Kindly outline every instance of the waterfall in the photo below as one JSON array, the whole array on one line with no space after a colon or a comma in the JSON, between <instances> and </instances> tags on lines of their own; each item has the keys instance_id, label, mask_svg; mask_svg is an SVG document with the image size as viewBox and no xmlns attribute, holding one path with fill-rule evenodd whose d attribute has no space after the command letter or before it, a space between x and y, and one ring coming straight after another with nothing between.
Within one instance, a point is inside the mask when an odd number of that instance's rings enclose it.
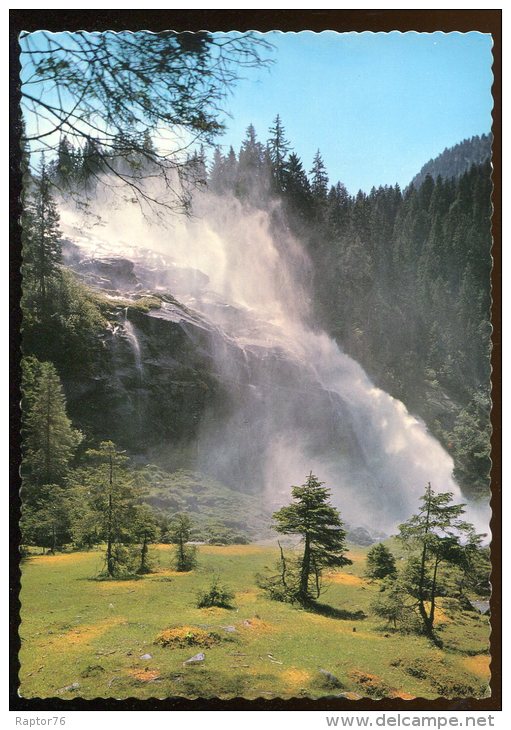
<instances>
[{"instance_id":1,"label":"waterfall","mask_svg":"<svg viewBox=\"0 0 511 730\"><path fill-rule=\"evenodd\" d=\"M173 218L167 229L144 216L136 207L116 211L103 201L96 209L104 216L103 247L111 252L126 251L125 240L138 241L167 262L169 290L181 270L179 300L183 304L152 311L150 316L166 318L208 334L215 376L223 386L224 400L212 404L202 418L197 438L197 467L230 485L259 495L271 509L289 501L291 485L301 484L311 470L331 489L332 497L346 519L356 524L389 531L415 511L428 481L435 491L451 491L459 502L461 493L452 476L453 459L429 433L423 422L409 413L404 404L375 386L364 371L328 334L314 326L307 283L311 265L299 242L284 227L274 223L279 211L260 211L227 196L221 199L206 193L195 200L195 217L185 221ZM126 311L123 328L132 347L138 372L143 375L139 343ZM165 278L164 263L158 264L154 286L161 288ZM139 263L148 255L140 250ZM487 526L486 515L479 524Z\"/></svg>"},{"instance_id":2,"label":"waterfall","mask_svg":"<svg viewBox=\"0 0 511 730\"><path fill-rule=\"evenodd\" d=\"M135 365L138 374L139 380L142 384L144 375L140 346L133 324L128 320L128 307L125 307L123 325L124 332L133 352Z\"/></svg>"}]
</instances>

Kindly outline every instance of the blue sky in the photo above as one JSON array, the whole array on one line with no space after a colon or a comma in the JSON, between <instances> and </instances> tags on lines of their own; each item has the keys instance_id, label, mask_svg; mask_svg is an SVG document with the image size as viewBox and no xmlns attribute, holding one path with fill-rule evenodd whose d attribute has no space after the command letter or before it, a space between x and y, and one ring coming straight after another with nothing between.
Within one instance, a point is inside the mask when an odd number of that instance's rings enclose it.
<instances>
[{"instance_id":1,"label":"blue sky","mask_svg":"<svg viewBox=\"0 0 511 730\"><path fill-rule=\"evenodd\" d=\"M287 137L309 172L316 149L320 149L332 183L341 180L352 194L382 184L399 184L404 188L426 161L467 137L489 132L491 128L492 38L487 33L349 33L321 32L284 33L276 31L263 36L275 46L271 68L248 69L225 104L232 116L226 120L227 131L220 140L226 151L231 144L238 151L248 125L253 123L261 141L266 141L269 128L278 112L285 126ZM33 120L27 118L27 128L32 132ZM38 33L30 37L38 44Z\"/></svg>"},{"instance_id":2,"label":"blue sky","mask_svg":"<svg viewBox=\"0 0 511 730\"><path fill-rule=\"evenodd\" d=\"M226 120L229 129L220 141L227 147L231 144L238 150L248 124L253 122L260 140L266 141L268 128L278 112L281 116L288 138L309 171L316 149L320 148L332 183L342 180L351 193L369 189L374 185L399 183L403 188L428 160L465 138L491 130L492 36L479 33L365 33L303 32L298 34L274 32L264 36L275 45L274 63L270 70L260 69L246 73L227 104L233 118Z\"/></svg>"}]
</instances>

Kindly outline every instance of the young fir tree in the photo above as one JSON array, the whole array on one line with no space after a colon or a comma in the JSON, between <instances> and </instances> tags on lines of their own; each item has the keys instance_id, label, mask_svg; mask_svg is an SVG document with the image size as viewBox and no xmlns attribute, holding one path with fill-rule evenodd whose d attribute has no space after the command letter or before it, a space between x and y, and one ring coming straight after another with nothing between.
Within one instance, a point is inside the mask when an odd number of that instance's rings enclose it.
<instances>
[{"instance_id":1,"label":"young fir tree","mask_svg":"<svg viewBox=\"0 0 511 730\"><path fill-rule=\"evenodd\" d=\"M394 577L397 573L394 556L384 544L380 543L371 548L368 552L367 557L367 568L366 573L370 578L379 579L383 579L387 577Z\"/></svg>"},{"instance_id":2,"label":"young fir tree","mask_svg":"<svg viewBox=\"0 0 511 730\"><path fill-rule=\"evenodd\" d=\"M24 478L24 499L31 500L35 489L44 484L61 484L69 468L70 462L78 445L82 439L82 434L74 428L66 412L66 402L59 376L53 364L48 362L40 363L34 358L27 358L24 362L22 387L23 395L23 451L22 474Z\"/></svg>"},{"instance_id":3,"label":"young fir tree","mask_svg":"<svg viewBox=\"0 0 511 730\"><path fill-rule=\"evenodd\" d=\"M236 185L235 190L237 197L243 200L249 198L254 205L258 200L262 206L261 194L263 197L267 187L267 172L265 164L265 159L264 148L257 138L254 126L250 124L247 129L245 138L242 143L238 158L238 164Z\"/></svg>"},{"instance_id":4,"label":"young fir tree","mask_svg":"<svg viewBox=\"0 0 511 730\"><path fill-rule=\"evenodd\" d=\"M316 204L323 205L326 203L328 191L328 176L319 148L314 156L312 169L310 170L311 182L311 191Z\"/></svg>"},{"instance_id":5,"label":"young fir tree","mask_svg":"<svg viewBox=\"0 0 511 730\"><path fill-rule=\"evenodd\" d=\"M251 172L257 176L263 163L264 155L264 150L262 144L258 141L254 126L251 124L247 127L245 139L242 142L239 154L239 164L241 169L244 173Z\"/></svg>"},{"instance_id":6,"label":"young fir tree","mask_svg":"<svg viewBox=\"0 0 511 730\"><path fill-rule=\"evenodd\" d=\"M76 492L82 494L84 501L88 502L97 537L106 544L105 557L106 573L110 578L130 572L130 556L125 546L138 542L139 525L137 521L137 508L140 503L141 489L136 481L135 474L128 468L128 457L118 451L111 441L101 442L99 449L88 450L85 455L90 465L74 470L69 479L70 484Z\"/></svg>"},{"instance_id":7,"label":"young fir tree","mask_svg":"<svg viewBox=\"0 0 511 730\"><path fill-rule=\"evenodd\" d=\"M79 180L85 187L94 186L97 181L100 174L105 171L103 159L103 151L98 143L88 137L85 142L80 157L80 167L78 171ZM114 142L111 146L114 147Z\"/></svg>"},{"instance_id":8,"label":"young fir tree","mask_svg":"<svg viewBox=\"0 0 511 730\"><path fill-rule=\"evenodd\" d=\"M224 172L224 167L225 161L223 156L219 147L215 147L212 162L211 162L208 174L208 186L211 191L218 194L222 193L225 189Z\"/></svg>"},{"instance_id":9,"label":"young fir tree","mask_svg":"<svg viewBox=\"0 0 511 730\"><path fill-rule=\"evenodd\" d=\"M191 537L192 523L189 517L184 514L176 514L170 525L169 534L169 538L175 546L175 554L174 559L177 572L184 572L192 570L197 565L196 554L196 550L194 546L187 545Z\"/></svg>"},{"instance_id":10,"label":"young fir tree","mask_svg":"<svg viewBox=\"0 0 511 730\"><path fill-rule=\"evenodd\" d=\"M352 563L345 555L346 547L346 532L337 509L330 505L330 492L311 472L303 486L292 486L293 503L280 509L274 513L275 529L282 534L300 535L303 543L303 554L299 562L298 581L296 588L297 598L302 604L317 599L321 593L321 580L322 572L325 567L342 567Z\"/></svg>"},{"instance_id":11,"label":"young fir tree","mask_svg":"<svg viewBox=\"0 0 511 730\"><path fill-rule=\"evenodd\" d=\"M471 555L480 549L482 535L476 534L473 525L463 520L464 504L452 504L453 493L435 493L428 482L418 513L399 526L399 538L411 553L407 568L407 591L416 598L418 611L424 632L435 644L440 646L441 642L434 632L436 601L439 591L442 566L448 565L462 571L470 570Z\"/></svg>"},{"instance_id":12,"label":"young fir tree","mask_svg":"<svg viewBox=\"0 0 511 730\"><path fill-rule=\"evenodd\" d=\"M77 159L76 152L71 144L64 134L59 141L57 152L57 157L55 161L52 165L52 177L54 184L61 189L66 189L74 179L77 163Z\"/></svg>"},{"instance_id":13,"label":"young fir tree","mask_svg":"<svg viewBox=\"0 0 511 730\"><path fill-rule=\"evenodd\" d=\"M137 562L136 569L137 574L142 575L153 572L153 560L150 551L150 545L156 541L160 535L160 530L153 511L149 505L145 504L136 504L133 510L133 519L131 529L133 537L137 544L136 553L136 558Z\"/></svg>"},{"instance_id":14,"label":"young fir tree","mask_svg":"<svg viewBox=\"0 0 511 730\"><path fill-rule=\"evenodd\" d=\"M286 159L291 146L285 136L285 130L279 115L277 115L269 132L270 136L267 143L267 147L270 161L273 181L277 191L284 190L285 180Z\"/></svg>"}]
</instances>

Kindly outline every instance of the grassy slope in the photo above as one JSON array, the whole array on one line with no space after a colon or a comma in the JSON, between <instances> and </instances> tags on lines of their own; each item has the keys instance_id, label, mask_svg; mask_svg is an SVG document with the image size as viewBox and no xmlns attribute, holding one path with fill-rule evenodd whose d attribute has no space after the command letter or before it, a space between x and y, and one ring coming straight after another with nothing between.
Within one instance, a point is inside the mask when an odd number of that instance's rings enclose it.
<instances>
[{"instance_id":1,"label":"grassy slope","mask_svg":"<svg viewBox=\"0 0 511 730\"><path fill-rule=\"evenodd\" d=\"M102 567L102 553L96 552L33 557L23 563L20 694L25 697L155 697L184 696L259 697L309 695L315 697L350 691L360 696L438 697L438 679L444 680L444 693L458 693L453 684L468 686L474 694L488 683L488 621L473 614L457 614L455 622L445 613L442 636L447 645L456 643L457 651L434 649L423 637L392 634L369 612L369 604L378 586L363 580L365 550L357 548L350 552L355 564L334 576L322 601L345 613L344 619L315 614L265 599L254 584L254 573L273 563L277 553L271 547L251 546L200 547L200 566L194 573L177 574L172 571L170 546L157 547L160 572L136 581L115 582L90 580ZM217 644L204 650L207 659L199 666L183 666L182 662L202 650L200 646L164 649L153 642L162 629L182 625L201 626L222 636ZM214 572L236 592L236 610L194 608L196 592L207 587ZM340 679L344 688L330 689L322 683L321 667ZM349 619L349 613L361 610L370 615L364 620ZM235 626L235 633L226 632L224 626ZM139 658L147 652L153 656L148 660Z\"/></svg>"},{"instance_id":2,"label":"grassy slope","mask_svg":"<svg viewBox=\"0 0 511 730\"><path fill-rule=\"evenodd\" d=\"M148 465L143 472L149 486L146 501L155 508L172 517L177 511L189 514L193 521L195 537L200 539L208 540L208 526L219 525L239 535L254 537L271 533L269 526L271 518L269 513L265 511L259 498L229 488L214 478L196 471L184 469L169 473L156 465Z\"/></svg>"}]
</instances>

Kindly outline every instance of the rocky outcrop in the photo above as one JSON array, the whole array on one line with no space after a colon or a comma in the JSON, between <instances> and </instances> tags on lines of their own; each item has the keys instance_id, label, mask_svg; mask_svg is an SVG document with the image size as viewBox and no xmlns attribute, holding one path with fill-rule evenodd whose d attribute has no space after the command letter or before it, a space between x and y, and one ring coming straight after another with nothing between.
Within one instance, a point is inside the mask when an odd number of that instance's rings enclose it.
<instances>
[{"instance_id":1,"label":"rocky outcrop","mask_svg":"<svg viewBox=\"0 0 511 730\"><path fill-rule=\"evenodd\" d=\"M111 324L101 337L103 346L92 376L65 382L69 411L75 422L87 432L98 438L108 438L135 453L145 453L153 446L167 443L174 448L190 442L195 436L204 411L215 397L220 386L212 373L211 343L209 333L203 328L188 321L172 321L164 317L138 311L133 308L113 307Z\"/></svg>"}]
</instances>

